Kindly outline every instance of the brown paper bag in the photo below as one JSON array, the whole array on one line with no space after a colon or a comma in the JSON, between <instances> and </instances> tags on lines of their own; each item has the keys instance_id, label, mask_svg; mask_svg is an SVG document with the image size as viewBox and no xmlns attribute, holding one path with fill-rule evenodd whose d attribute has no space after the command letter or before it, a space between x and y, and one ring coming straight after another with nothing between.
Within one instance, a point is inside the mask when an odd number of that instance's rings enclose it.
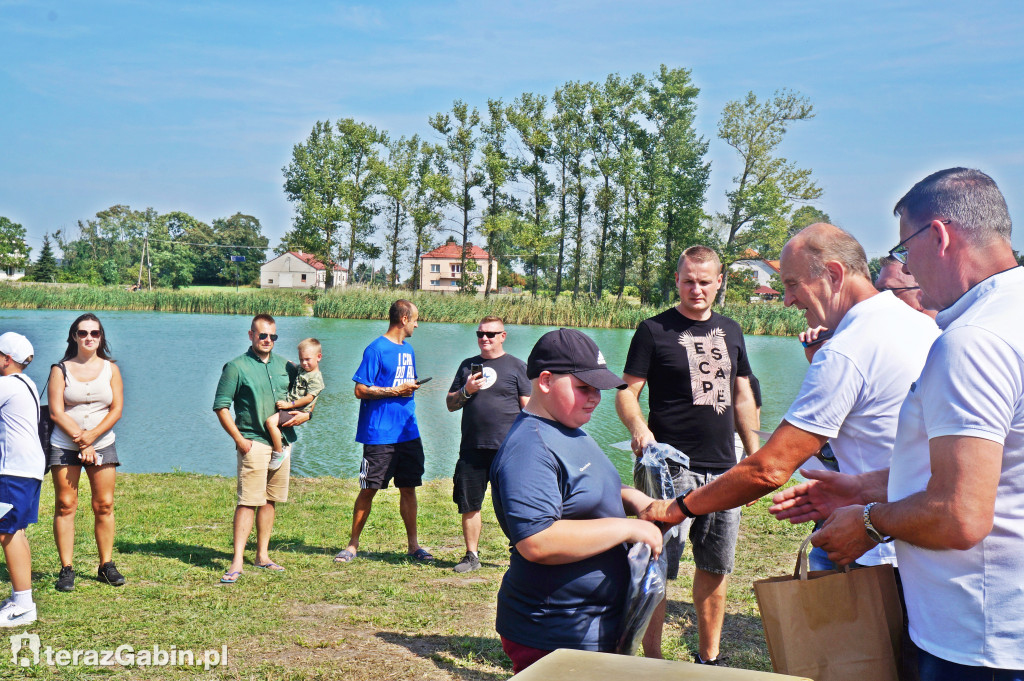
<instances>
[{"instance_id":1,"label":"brown paper bag","mask_svg":"<svg viewBox=\"0 0 1024 681\"><path fill-rule=\"evenodd\" d=\"M806 551L810 537L801 544L794 575L755 581L754 586L774 672L813 678L817 681L897 681L897 663L901 646L902 614L892 565L885 565L835 571L817 571L808 573Z\"/></svg>"}]
</instances>

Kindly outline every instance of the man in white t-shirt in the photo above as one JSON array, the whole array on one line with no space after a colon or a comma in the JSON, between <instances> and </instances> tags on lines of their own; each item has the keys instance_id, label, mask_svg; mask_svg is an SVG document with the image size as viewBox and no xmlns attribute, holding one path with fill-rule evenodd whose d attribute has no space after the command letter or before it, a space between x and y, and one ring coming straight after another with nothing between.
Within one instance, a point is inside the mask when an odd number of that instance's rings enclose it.
<instances>
[{"instance_id":1,"label":"man in white t-shirt","mask_svg":"<svg viewBox=\"0 0 1024 681\"><path fill-rule=\"evenodd\" d=\"M838 563L847 564L877 544L895 540L910 621L910 637L919 648L920 676L925 681L944 679L1015 681L1024 678L1024 313L1024 269L1018 266L1010 245L1011 222L1004 198L991 178L977 170L954 168L936 172L915 185L896 205L902 241L890 252L914 275L924 294L922 304L941 310L936 320L943 332L931 349L925 367L901 410L891 470L857 476L833 475L795 487L777 496L779 515L818 517L832 513L813 541Z\"/></svg>"},{"instance_id":2,"label":"man in white t-shirt","mask_svg":"<svg viewBox=\"0 0 1024 681\"><path fill-rule=\"evenodd\" d=\"M39 397L35 384L21 372L33 359L34 351L29 341L20 334L9 332L0 335L0 539L12 585L12 596L0 603L0 627L6 628L27 625L37 620L37 610L32 598L31 555L25 530L28 525L37 522L41 483L45 470L45 459L38 435Z\"/></svg>"},{"instance_id":3,"label":"man in white t-shirt","mask_svg":"<svg viewBox=\"0 0 1024 681\"><path fill-rule=\"evenodd\" d=\"M924 363L929 347L939 332L932 320L908 307L889 293L879 293L872 284L863 247L847 232L832 225L817 222L798 233L784 247L781 258L782 279L785 286L785 304L803 310L810 328L822 326L834 330L831 340L816 353L795 401L765 446L713 482L671 501L657 502L641 518L672 522L748 503L786 483L796 470L830 441L840 470L859 473L888 467L899 408ZM882 549L860 559L863 564L894 563L893 551Z\"/></svg>"}]
</instances>

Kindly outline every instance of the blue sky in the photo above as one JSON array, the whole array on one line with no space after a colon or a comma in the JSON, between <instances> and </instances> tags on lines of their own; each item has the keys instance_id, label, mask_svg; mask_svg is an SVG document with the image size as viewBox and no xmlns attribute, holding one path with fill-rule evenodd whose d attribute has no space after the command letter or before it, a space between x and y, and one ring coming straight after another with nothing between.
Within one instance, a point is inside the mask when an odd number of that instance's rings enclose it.
<instances>
[{"instance_id":1,"label":"blue sky","mask_svg":"<svg viewBox=\"0 0 1024 681\"><path fill-rule=\"evenodd\" d=\"M322 2L143 2L139 1L35 2L0 0L0 213L26 226L35 258L45 232L68 228L113 204L187 212L206 222L241 211L259 217L273 246L290 226L292 208L283 195L281 169L317 120L353 117L400 135L430 134L426 119L458 98L484 109L488 98L511 100L524 91L547 94L568 80L602 80L610 73L653 73L661 63L690 69L699 88L698 131L711 141L712 180L706 210L720 210L738 164L733 151L714 136L722 105L752 90L764 98L780 87L798 91L815 103L816 119L794 125L779 151L787 158L812 169L825 195L815 204L861 240L870 256L881 255L898 240L892 205L915 182L934 170L955 165L978 167L992 175L1005 192L1013 218L1020 219L1024 172L1024 7L1022 2L640 2L382 2L362 5ZM1024 249L1020 225L1013 244Z\"/></svg>"}]
</instances>

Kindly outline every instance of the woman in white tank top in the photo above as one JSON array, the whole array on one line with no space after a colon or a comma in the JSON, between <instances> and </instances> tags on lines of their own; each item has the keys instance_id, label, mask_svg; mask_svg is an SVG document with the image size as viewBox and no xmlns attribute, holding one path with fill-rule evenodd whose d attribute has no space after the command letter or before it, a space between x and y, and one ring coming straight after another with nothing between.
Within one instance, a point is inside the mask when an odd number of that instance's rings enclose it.
<instances>
[{"instance_id":1,"label":"woman in white tank top","mask_svg":"<svg viewBox=\"0 0 1024 681\"><path fill-rule=\"evenodd\" d=\"M50 412L55 425L48 454L55 492L54 534L61 565L56 587L60 591L73 591L75 575L72 565L79 478L84 467L90 483L99 561L99 581L118 586L124 584L124 578L117 570L112 559L115 525L113 509L115 484L115 470L118 465L113 426L121 417L123 405L123 385L120 372L109 356L109 348L102 325L95 315L87 313L76 319L69 332L67 352L59 365L51 367L48 389Z\"/></svg>"}]
</instances>

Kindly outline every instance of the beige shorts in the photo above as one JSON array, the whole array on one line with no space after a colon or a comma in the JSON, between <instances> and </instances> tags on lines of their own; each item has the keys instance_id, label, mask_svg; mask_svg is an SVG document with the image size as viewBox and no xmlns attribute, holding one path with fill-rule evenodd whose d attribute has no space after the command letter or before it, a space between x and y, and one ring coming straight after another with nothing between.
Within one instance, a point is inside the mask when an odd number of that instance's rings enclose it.
<instances>
[{"instance_id":1,"label":"beige shorts","mask_svg":"<svg viewBox=\"0 0 1024 681\"><path fill-rule=\"evenodd\" d=\"M237 453L237 505L242 506L255 507L264 506L268 501L287 502L291 457L285 460L277 471L268 471L272 450L271 446L253 440L251 449L245 455Z\"/></svg>"}]
</instances>

